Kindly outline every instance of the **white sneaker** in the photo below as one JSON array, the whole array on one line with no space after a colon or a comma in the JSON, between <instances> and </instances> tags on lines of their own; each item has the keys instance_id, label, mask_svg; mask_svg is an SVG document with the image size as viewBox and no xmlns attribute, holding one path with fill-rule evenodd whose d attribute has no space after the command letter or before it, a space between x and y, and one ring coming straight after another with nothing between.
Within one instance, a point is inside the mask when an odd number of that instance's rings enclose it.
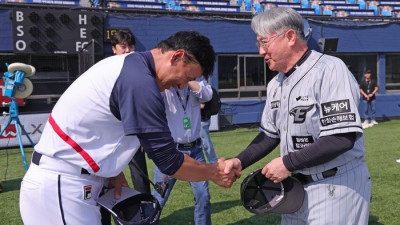
<instances>
[{"instance_id":1,"label":"white sneaker","mask_svg":"<svg viewBox=\"0 0 400 225\"><path fill-rule=\"evenodd\" d=\"M369 124L369 120L364 120L363 125L368 125Z\"/></svg>"},{"instance_id":2,"label":"white sneaker","mask_svg":"<svg viewBox=\"0 0 400 225\"><path fill-rule=\"evenodd\" d=\"M397 159L396 162L399 163L400 163L400 159Z\"/></svg>"},{"instance_id":3,"label":"white sneaker","mask_svg":"<svg viewBox=\"0 0 400 225\"><path fill-rule=\"evenodd\" d=\"M375 125L376 125L378 124L379 123L374 120L372 120L371 123Z\"/></svg>"}]
</instances>

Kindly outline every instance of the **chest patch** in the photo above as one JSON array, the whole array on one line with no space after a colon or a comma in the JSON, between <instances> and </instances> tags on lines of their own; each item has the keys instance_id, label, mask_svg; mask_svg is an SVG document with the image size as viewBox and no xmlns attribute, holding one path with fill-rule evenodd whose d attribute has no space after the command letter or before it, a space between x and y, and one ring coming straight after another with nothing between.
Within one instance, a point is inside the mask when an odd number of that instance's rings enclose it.
<instances>
[{"instance_id":1,"label":"chest patch","mask_svg":"<svg viewBox=\"0 0 400 225\"><path fill-rule=\"evenodd\" d=\"M314 105L311 105L307 106L298 106L290 110L289 114L294 117L293 123L303 123L305 121L307 112L311 110L312 109Z\"/></svg>"},{"instance_id":2,"label":"chest patch","mask_svg":"<svg viewBox=\"0 0 400 225\"><path fill-rule=\"evenodd\" d=\"M271 103L271 109L274 109L279 108L280 104L280 101L274 101L272 102Z\"/></svg>"}]
</instances>

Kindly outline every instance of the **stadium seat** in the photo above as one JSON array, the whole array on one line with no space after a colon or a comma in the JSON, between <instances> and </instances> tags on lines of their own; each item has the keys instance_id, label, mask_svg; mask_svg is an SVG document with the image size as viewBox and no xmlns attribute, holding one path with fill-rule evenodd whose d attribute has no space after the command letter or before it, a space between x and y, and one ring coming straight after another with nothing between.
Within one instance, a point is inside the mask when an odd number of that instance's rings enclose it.
<instances>
[{"instance_id":1,"label":"stadium seat","mask_svg":"<svg viewBox=\"0 0 400 225\"><path fill-rule=\"evenodd\" d=\"M310 8L310 4L309 0L301 0L302 9L303 8Z\"/></svg>"},{"instance_id":2,"label":"stadium seat","mask_svg":"<svg viewBox=\"0 0 400 225\"><path fill-rule=\"evenodd\" d=\"M390 16L390 17L392 16L393 6L391 5L379 5L379 9L381 17L382 16Z\"/></svg>"},{"instance_id":3,"label":"stadium seat","mask_svg":"<svg viewBox=\"0 0 400 225\"><path fill-rule=\"evenodd\" d=\"M262 2L261 5L262 11L267 11L272 8L276 7L276 3L272 2Z\"/></svg>"},{"instance_id":4,"label":"stadium seat","mask_svg":"<svg viewBox=\"0 0 400 225\"><path fill-rule=\"evenodd\" d=\"M255 12L260 13L262 11L261 8L260 0L253 0L253 8Z\"/></svg>"},{"instance_id":5,"label":"stadium seat","mask_svg":"<svg viewBox=\"0 0 400 225\"><path fill-rule=\"evenodd\" d=\"M322 15L332 15L332 10L335 8L334 5L330 4L320 4L320 8L321 8Z\"/></svg>"},{"instance_id":6,"label":"stadium seat","mask_svg":"<svg viewBox=\"0 0 400 225\"><path fill-rule=\"evenodd\" d=\"M245 8L246 11L251 11L252 9L252 4L251 0L244 0Z\"/></svg>"},{"instance_id":7,"label":"stadium seat","mask_svg":"<svg viewBox=\"0 0 400 225\"><path fill-rule=\"evenodd\" d=\"M311 9L312 7L315 11L315 14L318 15L322 14L320 12L320 8L321 0L312 0L311 3Z\"/></svg>"},{"instance_id":8,"label":"stadium seat","mask_svg":"<svg viewBox=\"0 0 400 225\"><path fill-rule=\"evenodd\" d=\"M366 1L364 0L357 0L357 2L355 3L359 4L361 10L362 8L362 10L366 9Z\"/></svg>"},{"instance_id":9,"label":"stadium seat","mask_svg":"<svg viewBox=\"0 0 400 225\"><path fill-rule=\"evenodd\" d=\"M394 18L399 18L400 20L400 10L394 10L393 9L392 14Z\"/></svg>"},{"instance_id":10,"label":"stadium seat","mask_svg":"<svg viewBox=\"0 0 400 225\"><path fill-rule=\"evenodd\" d=\"M375 15L379 15L378 5L380 4L379 1L373 0L371 1L367 1L367 5L366 3L367 7L365 8L372 10L374 10L374 13Z\"/></svg>"}]
</instances>

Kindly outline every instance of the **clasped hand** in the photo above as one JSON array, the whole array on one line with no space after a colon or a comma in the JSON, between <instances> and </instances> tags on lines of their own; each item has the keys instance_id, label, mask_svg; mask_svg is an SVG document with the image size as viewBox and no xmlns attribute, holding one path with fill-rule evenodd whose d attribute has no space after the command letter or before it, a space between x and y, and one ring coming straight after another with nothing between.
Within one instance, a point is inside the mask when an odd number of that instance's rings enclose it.
<instances>
[{"instance_id":1,"label":"clasped hand","mask_svg":"<svg viewBox=\"0 0 400 225\"><path fill-rule=\"evenodd\" d=\"M227 160L223 157L219 158L217 163L216 163L218 170L217 178L212 181L221 187L224 188L230 188L235 181L241 176L241 161L236 158Z\"/></svg>"}]
</instances>

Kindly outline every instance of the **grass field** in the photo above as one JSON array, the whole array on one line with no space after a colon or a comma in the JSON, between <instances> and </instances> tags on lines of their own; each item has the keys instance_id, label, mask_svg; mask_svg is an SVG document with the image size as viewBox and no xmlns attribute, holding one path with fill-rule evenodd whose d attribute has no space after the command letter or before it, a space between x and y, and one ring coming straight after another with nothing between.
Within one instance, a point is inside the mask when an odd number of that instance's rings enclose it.
<instances>
[{"instance_id":1,"label":"grass field","mask_svg":"<svg viewBox=\"0 0 400 225\"><path fill-rule=\"evenodd\" d=\"M372 196L369 225L395 225L399 224L400 181L400 165L394 161L400 157L400 120L383 121L378 125L365 130L366 148L366 158L372 181ZM280 224L280 216L276 214L255 215L247 211L241 206L239 191L241 182L248 173L263 166L270 159L279 155L277 148L271 155L243 171L242 177L229 189L223 189L210 182L210 187L212 206L212 222L216 225L251 225ZM18 204L20 183L25 171L19 148L0 150L0 178L3 182L4 193L0 193L0 225L10 225L22 224L19 214ZM173 224L180 225L193 224L193 216L194 206L192 191L188 183L182 182L177 182L165 207L159 225L166 225ZM238 128L211 133L211 137L214 143L218 156L232 157L245 148L258 133L256 126L252 128ZM26 154L29 161L32 149L25 148ZM151 177L154 164L150 161L148 164ZM129 170L125 170L126 176L129 177Z\"/></svg>"}]
</instances>

